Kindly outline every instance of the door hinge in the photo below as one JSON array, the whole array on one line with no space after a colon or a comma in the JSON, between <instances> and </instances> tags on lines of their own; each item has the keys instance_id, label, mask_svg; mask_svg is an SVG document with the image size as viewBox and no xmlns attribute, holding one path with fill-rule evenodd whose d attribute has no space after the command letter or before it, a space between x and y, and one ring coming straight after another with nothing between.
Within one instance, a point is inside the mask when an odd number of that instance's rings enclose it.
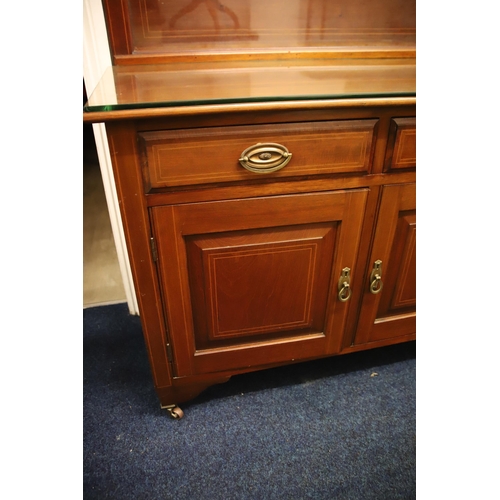
<instances>
[{"instance_id":1,"label":"door hinge","mask_svg":"<svg viewBox=\"0 0 500 500\"><path fill-rule=\"evenodd\" d=\"M168 342L166 345L167 356L168 362L172 363L173 361L173 354L171 346Z\"/></svg>"},{"instance_id":2,"label":"door hinge","mask_svg":"<svg viewBox=\"0 0 500 500\"><path fill-rule=\"evenodd\" d=\"M155 238L151 236L150 241L151 249L153 261L156 262L157 262L158 258L157 246L156 245Z\"/></svg>"}]
</instances>

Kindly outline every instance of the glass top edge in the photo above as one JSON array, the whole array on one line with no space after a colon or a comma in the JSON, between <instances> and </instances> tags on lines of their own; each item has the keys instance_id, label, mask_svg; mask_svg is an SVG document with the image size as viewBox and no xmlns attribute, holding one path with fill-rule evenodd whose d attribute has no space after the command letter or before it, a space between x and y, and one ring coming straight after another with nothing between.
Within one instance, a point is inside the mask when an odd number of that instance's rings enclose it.
<instances>
[{"instance_id":1,"label":"glass top edge","mask_svg":"<svg viewBox=\"0 0 500 500\"><path fill-rule=\"evenodd\" d=\"M358 99L367 98L367 99L416 97L416 92L400 92L396 93L375 93L371 94L365 93L338 95L324 95L282 96L277 96L264 98L258 97L254 97L226 99L214 99L192 100L157 102L158 101L123 104L113 104L93 105L85 104L84 108L84 112L101 112L120 111L144 109L161 108L169 108L195 106L206 105L223 105L253 103L296 101L333 100Z\"/></svg>"},{"instance_id":2,"label":"glass top edge","mask_svg":"<svg viewBox=\"0 0 500 500\"><path fill-rule=\"evenodd\" d=\"M315 100L330 99L416 97L416 65L413 59L375 60L348 59L339 61L323 60L281 61L273 63L263 62L245 65L233 62L126 66L109 66L83 108L85 112L98 112L223 104L278 102L294 100Z\"/></svg>"}]
</instances>

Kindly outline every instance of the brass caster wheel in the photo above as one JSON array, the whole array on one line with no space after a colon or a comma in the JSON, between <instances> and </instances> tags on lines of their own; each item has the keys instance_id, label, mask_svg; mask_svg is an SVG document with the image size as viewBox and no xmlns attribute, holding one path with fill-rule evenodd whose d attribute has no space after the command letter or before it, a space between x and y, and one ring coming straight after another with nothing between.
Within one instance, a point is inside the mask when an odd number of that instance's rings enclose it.
<instances>
[{"instance_id":1,"label":"brass caster wheel","mask_svg":"<svg viewBox=\"0 0 500 500\"><path fill-rule=\"evenodd\" d=\"M169 412L172 418L176 419L180 419L183 418L184 414L184 413L181 408L177 407L178 406L168 407L167 409Z\"/></svg>"}]
</instances>

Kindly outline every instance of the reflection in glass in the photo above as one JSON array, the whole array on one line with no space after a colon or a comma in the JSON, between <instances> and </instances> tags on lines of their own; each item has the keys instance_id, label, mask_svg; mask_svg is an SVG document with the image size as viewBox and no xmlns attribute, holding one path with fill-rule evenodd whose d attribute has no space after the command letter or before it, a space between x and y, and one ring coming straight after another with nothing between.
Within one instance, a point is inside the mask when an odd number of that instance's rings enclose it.
<instances>
[{"instance_id":1,"label":"reflection in glass","mask_svg":"<svg viewBox=\"0 0 500 500\"><path fill-rule=\"evenodd\" d=\"M415 47L415 0L128 0L132 23L131 29L134 42L135 52L179 52L235 50L245 51L260 50L293 50L322 48L333 49L343 47Z\"/></svg>"},{"instance_id":2,"label":"reflection in glass","mask_svg":"<svg viewBox=\"0 0 500 500\"><path fill-rule=\"evenodd\" d=\"M178 20L179 20L193 11L202 4L205 4L209 14L212 19L215 31L220 31L221 25L220 27L219 14L225 14L231 18L233 22L233 29L239 29L240 27L239 20L233 10L219 2L218 0L191 0L189 4L178 10L169 20L169 28L174 29Z\"/></svg>"}]
</instances>

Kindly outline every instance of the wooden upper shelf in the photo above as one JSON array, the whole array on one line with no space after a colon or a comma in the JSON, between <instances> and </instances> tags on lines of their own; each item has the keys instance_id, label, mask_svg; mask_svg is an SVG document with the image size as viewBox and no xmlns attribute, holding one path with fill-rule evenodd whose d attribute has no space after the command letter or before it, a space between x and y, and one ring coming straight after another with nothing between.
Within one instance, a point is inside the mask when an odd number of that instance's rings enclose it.
<instances>
[{"instance_id":1,"label":"wooden upper shelf","mask_svg":"<svg viewBox=\"0 0 500 500\"><path fill-rule=\"evenodd\" d=\"M277 55L284 59L320 57L391 57L415 57L416 25L416 0L294 0L281 1L273 0L103 0L110 43L114 64L153 64L184 61L275 59Z\"/></svg>"},{"instance_id":2,"label":"wooden upper shelf","mask_svg":"<svg viewBox=\"0 0 500 500\"><path fill-rule=\"evenodd\" d=\"M338 106L340 101L371 99L415 99L416 87L415 54L415 0L204 0L103 0L104 8L113 63L89 98L84 115L84 121L102 121L131 117L160 116L176 113L201 113L222 109L229 111L252 107L263 109L280 101L280 107L319 105L320 100Z\"/></svg>"}]
</instances>

